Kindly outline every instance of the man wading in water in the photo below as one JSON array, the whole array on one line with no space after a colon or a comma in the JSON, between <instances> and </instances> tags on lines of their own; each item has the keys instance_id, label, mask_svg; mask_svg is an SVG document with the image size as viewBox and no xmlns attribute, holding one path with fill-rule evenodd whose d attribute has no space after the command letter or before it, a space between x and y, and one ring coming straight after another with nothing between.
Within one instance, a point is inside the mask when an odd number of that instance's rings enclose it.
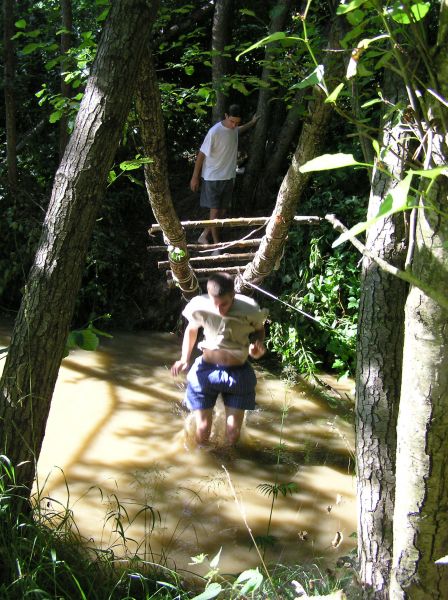
<instances>
[{"instance_id":1,"label":"man wading in water","mask_svg":"<svg viewBox=\"0 0 448 600\"><path fill-rule=\"evenodd\" d=\"M233 278L224 272L210 276L207 285L207 294L194 297L187 305L182 313L189 322L184 334L181 358L172 365L171 370L174 377L189 369L191 356L201 326L204 330L204 338L197 347L203 352L195 361L188 372L185 402L188 408L194 412L196 425L196 439L199 444L207 444L211 432L213 411L218 395L222 394L226 417L226 440L229 445L233 445L238 441L245 411L255 409L255 395L256 377L252 367L248 360L248 355L257 360L267 352L264 343L265 334L264 325L268 311L260 308L256 302L247 296L235 294Z\"/></svg>"}]
</instances>

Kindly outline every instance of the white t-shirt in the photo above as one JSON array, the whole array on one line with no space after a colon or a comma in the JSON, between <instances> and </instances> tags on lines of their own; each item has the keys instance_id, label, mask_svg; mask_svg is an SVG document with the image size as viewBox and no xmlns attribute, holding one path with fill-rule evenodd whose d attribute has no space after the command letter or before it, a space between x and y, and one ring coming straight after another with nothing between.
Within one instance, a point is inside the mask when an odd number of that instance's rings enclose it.
<instances>
[{"instance_id":1,"label":"white t-shirt","mask_svg":"<svg viewBox=\"0 0 448 600\"><path fill-rule=\"evenodd\" d=\"M207 293L193 298L186 306L182 314L186 317L188 321L198 327L204 327L204 340L197 345L200 350L226 350L243 362L248 358L249 335L255 331L262 328L267 317L267 309L261 309L253 299L236 293L232 306L225 316L221 316L214 307Z\"/></svg>"},{"instance_id":2,"label":"white t-shirt","mask_svg":"<svg viewBox=\"0 0 448 600\"><path fill-rule=\"evenodd\" d=\"M234 179L236 174L238 139L238 128L227 128L219 122L212 126L205 137L200 150L205 156L202 168L202 179L212 181Z\"/></svg>"}]
</instances>

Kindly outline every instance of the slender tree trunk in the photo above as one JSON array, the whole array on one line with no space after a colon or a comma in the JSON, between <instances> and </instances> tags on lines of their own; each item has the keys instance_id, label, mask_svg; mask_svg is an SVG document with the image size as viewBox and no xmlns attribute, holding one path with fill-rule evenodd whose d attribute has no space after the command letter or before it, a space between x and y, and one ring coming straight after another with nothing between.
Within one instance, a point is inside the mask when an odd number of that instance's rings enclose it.
<instances>
[{"instance_id":1,"label":"slender tree trunk","mask_svg":"<svg viewBox=\"0 0 448 600\"><path fill-rule=\"evenodd\" d=\"M183 254L169 252L170 265L174 277L186 298L191 297L200 293L198 282L189 264L189 254L187 248L185 233L174 208L169 185L167 156L165 132L158 84L152 55L149 49L144 53L139 74L136 97L136 106L138 115L144 155L153 161L144 166L146 188L154 215L164 233L164 239L167 245L180 249Z\"/></svg>"},{"instance_id":2,"label":"slender tree trunk","mask_svg":"<svg viewBox=\"0 0 448 600\"><path fill-rule=\"evenodd\" d=\"M397 430L397 463L393 568L390 596L392 600L440 600L448 598L448 566L434 562L448 554L448 312L418 289L412 287L406 305L405 338L400 406ZM448 220L447 216L448 178L445 174L439 176L428 198L421 201L421 207L417 214L416 248L412 267L413 274L446 294L448 289ZM431 153L428 167L448 164L448 108L431 97L427 99L431 105L427 119ZM437 45L433 53L436 88L445 99L448 93L448 0L442 0Z\"/></svg>"},{"instance_id":3,"label":"slender tree trunk","mask_svg":"<svg viewBox=\"0 0 448 600\"><path fill-rule=\"evenodd\" d=\"M310 173L301 173L299 169L301 165L315 157L322 145L325 135L326 128L332 113L331 104L325 104L323 93L319 88L314 91L314 101L310 103L310 120L304 123L300 139L290 166L281 185L274 210L266 227L266 233L263 238L252 262L248 264L243 274L235 279L235 287L237 292L250 292L251 289L249 283L258 283L266 277L276 268L277 262L281 259L286 238L290 226L296 213L297 207L310 177Z\"/></svg>"},{"instance_id":4,"label":"slender tree trunk","mask_svg":"<svg viewBox=\"0 0 448 600\"><path fill-rule=\"evenodd\" d=\"M404 323L404 308L407 291L406 283L383 271L371 260L364 258L362 275L358 333L356 385L356 432L358 515L358 550L361 580L368 593L378 600L388 598L393 546L393 513L395 489L395 468L396 426L400 393ZM367 218L375 217L381 203L403 175L408 152L407 133L401 124L386 123L381 146L387 150L383 157L384 167L398 179L392 179L382 171L374 170ZM402 214L381 221L367 230L366 249L401 269L405 267L406 252L404 216ZM406 96L402 80L387 71L383 87L385 100L395 105Z\"/></svg>"},{"instance_id":5,"label":"slender tree trunk","mask_svg":"<svg viewBox=\"0 0 448 600\"><path fill-rule=\"evenodd\" d=\"M436 565L435 561L448 554L448 410L448 313L418 289L413 287L407 299L402 387L397 432L397 455L396 498L394 517L394 566L390 597L394 599L429 599L440 600L448 598L448 566ZM448 218L441 218L427 207L419 212L416 249L413 266L413 274L441 290L448 290ZM439 209L447 206L448 180L443 175L433 200Z\"/></svg>"},{"instance_id":6,"label":"slender tree trunk","mask_svg":"<svg viewBox=\"0 0 448 600\"><path fill-rule=\"evenodd\" d=\"M230 25L233 12L233 0L216 0L213 22L212 33L212 84L216 94L216 101L213 108L212 119L213 123L219 122L223 118L227 108L227 98L223 84L223 80L228 73L228 66L229 62L225 55L225 46L229 43Z\"/></svg>"},{"instance_id":7,"label":"slender tree trunk","mask_svg":"<svg viewBox=\"0 0 448 600\"><path fill-rule=\"evenodd\" d=\"M107 178L131 103L139 65L153 20L157 11L157 5L143 0L116 0L113 4L103 31L73 132L55 178L53 190L36 256L24 292L24 296L15 324L11 342L0 386L0 451L8 456L14 465L22 463L17 472L17 481L30 491L34 478L36 465L40 452L52 395L69 330L76 297L80 284L87 250L101 200L104 196Z\"/></svg>"},{"instance_id":8,"label":"slender tree trunk","mask_svg":"<svg viewBox=\"0 0 448 600\"><path fill-rule=\"evenodd\" d=\"M5 112L6 140L7 163L8 183L11 191L16 191L18 184L17 159L16 103L15 90L15 75L16 63L15 46L12 38L15 32L14 22L15 22L14 0L3 0L4 44L4 90Z\"/></svg>"},{"instance_id":9,"label":"slender tree trunk","mask_svg":"<svg viewBox=\"0 0 448 600\"><path fill-rule=\"evenodd\" d=\"M245 206L249 208L253 206L258 183L265 158L265 149L268 127L270 112L270 107L269 102L272 96L271 80L272 70L270 64L274 57L272 44L267 44L265 52L265 65L262 71L261 80L268 85L260 87L256 113L260 117L251 135L250 152L246 166L240 194L244 201ZM269 34L272 34L283 29L290 12L291 0L279 0L275 10L275 15L272 20L270 26Z\"/></svg>"},{"instance_id":10,"label":"slender tree trunk","mask_svg":"<svg viewBox=\"0 0 448 600\"><path fill-rule=\"evenodd\" d=\"M71 86L66 82L64 73L68 70L70 63L67 53L72 46L73 27L72 6L71 0L61 0L62 29L60 47L60 51L63 58L61 65L61 93L64 98L69 98L71 91ZM68 117L64 114L61 118L59 124L59 154L62 159L69 137L68 126Z\"/></svg>"},{"instance_id":11,"label":"slender tree trunk","mask_svg":"<svg viewBox=\"0 0 448 600\"><path fill-rule=\"evenodd\" d=\"M309 117L303 124L298 144L290 166L284 178L277 196L276 204L266 227L266 233L252 262L248 264L243 274L238 276L235 281L235 287L238 292L250 292L250 283L260 282L274 270L282 256L284 245L289 228L306 187L311 174L299 172L300 166L318 155L323 146L329 121L333 113L332 105L325 102L325 97L321 89L316 86L314 90L312 99L308 105L308 111ZM327 53L324 63L326 68L335 73L336 78L342 71L343 64L336 53ZM340 20L336 17L332 22L329 37L330 48L340 37Z\"/></svg>"}]
</instances>

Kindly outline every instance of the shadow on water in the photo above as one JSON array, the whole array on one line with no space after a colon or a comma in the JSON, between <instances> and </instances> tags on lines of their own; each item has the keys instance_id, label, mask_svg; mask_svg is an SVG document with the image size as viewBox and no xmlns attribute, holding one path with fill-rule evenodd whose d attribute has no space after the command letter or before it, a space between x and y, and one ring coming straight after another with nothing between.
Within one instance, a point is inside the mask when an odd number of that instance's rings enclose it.
<instances>
[{"instance_id":1,"label":"shadow on water","mask_svg":"<svg viewBox=\"0 0 448 600\"><path fill-rule=\"evenodd\" d=\"M210 449L197 449L193 442L193 421L182 406L184 379L172 377L168 369L180 351L180 339L171 333L121 333L104 343L96 353L75 352L63 361L56 387L39 464L36 488L48 510L55 510L59 506L70 506L80 532L93 543L120 555L125 547L145 559L163 563L170 567L203 573L207 566L191 567L191 557L203 552L213 557L222 546L220 566L222 572L236 572L259 564L258 554L250 545L249 526L256 537L267 533L272 497L261 492L259 485L294 484L294 492L276 496L270 531L277 543L267 550L266 561L271 562L296 563L322 557L330 562L353 549L354 541L349 537L356 529L355 488L353 473L353 429L345 409L342 415L328 401L328 389L321 392L306 383L289 387L258 365L257 410L248 414L239 447L230 453L222 448L223 410L219 402ZM334 537L339 532L343 540L334 548ZM6 334L0 337L0 342L7 343Z\"/></svg>"}]
</instances>

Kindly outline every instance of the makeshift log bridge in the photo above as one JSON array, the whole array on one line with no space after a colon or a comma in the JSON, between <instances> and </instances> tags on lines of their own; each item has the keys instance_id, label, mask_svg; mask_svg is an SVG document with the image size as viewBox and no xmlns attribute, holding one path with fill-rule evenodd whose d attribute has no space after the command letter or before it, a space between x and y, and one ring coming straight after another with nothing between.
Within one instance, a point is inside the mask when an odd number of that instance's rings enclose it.
<instances>
[{"instance_id":1,"label":"makeshift log bridge","mask_svg":"<svg viewBox=\"0 0 448 600\"><path fill-rule=\"evenodd\" d=\"M180 222L182 233L178 240L168 239L160 223L151 225L149 235L153 240L156 233L162 233L164 245L150 245L147 250L152 253L168 252L168 260L157 261L158 269L165 272L169 286L179 286L186 299L200 293L200 285L212 272L227 272L235 275L236 290L240 292L246 289L245 278L253 283L260 281L278 266L283 254L283 248L289 225L282 217L273 215L269 217L258 217L187 221ZM253 229L240 238L215 244L204 244L186 241L185 231L194 230L200 231L208 227ZM313 216L294 216L291 220L291 224L318 224L322 217ZM266 228L266 233L260 238L260 232Z\"/></svg>"}]
</instances>

